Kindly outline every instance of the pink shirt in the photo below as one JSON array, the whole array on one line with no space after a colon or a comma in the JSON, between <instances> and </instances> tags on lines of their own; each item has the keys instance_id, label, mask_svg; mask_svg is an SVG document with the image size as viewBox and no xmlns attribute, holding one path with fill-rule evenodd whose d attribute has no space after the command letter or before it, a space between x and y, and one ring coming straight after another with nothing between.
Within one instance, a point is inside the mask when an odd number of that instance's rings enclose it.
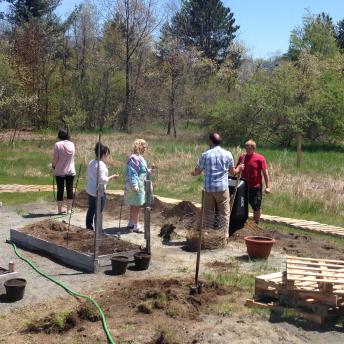
<instances>
[{"instance_id":1,"label":"pink shirt","mask_svg":"<svg viewBox=\"0 0 344 344\"><path fill-rule=\"evenodd\" d=\"M64 141L55 142L54 151L55 170L54 172L55 176L75 175L75 165L74 161L75 149L74 143L65 139Z\"/></svg>"}]
</instances>

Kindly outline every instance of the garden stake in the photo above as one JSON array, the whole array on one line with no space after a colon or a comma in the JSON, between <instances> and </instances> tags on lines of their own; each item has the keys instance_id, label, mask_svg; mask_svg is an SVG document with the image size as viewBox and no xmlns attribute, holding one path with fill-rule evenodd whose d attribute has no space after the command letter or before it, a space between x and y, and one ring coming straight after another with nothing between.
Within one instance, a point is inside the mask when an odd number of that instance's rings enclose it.
<instances>
[{"instance_id":1,"label":"garden stake","mask_svg":"<svg viewBox=\"0 0 344 344\"><path fill-rule=\"evenodd\" d=\"M74 191L73 199L71 209L69 216L68 228L67 233L67 247L68 249L69 238L69 234L71 219L73 211L74 204L75 198L76 193L79 179L82 167L82 165L80 164L77 178L75 186Z\"/></svg>"},{"instance_id":2,"label":"garden stake","mask_svg":"<svg viewBox=\"0 0 344 344\"><path fill-rule=\"evenodd\" d=\"M195 285L190 287L190 293L191 295L200 294L202 290L202 286L199 282L199 273L200 259L201 249L202 233L204 218L204 189L202 192L202 199L201 224L199 232L199 236L197 254L196 264L195 279Z\"/></svg>"}]
</instances>

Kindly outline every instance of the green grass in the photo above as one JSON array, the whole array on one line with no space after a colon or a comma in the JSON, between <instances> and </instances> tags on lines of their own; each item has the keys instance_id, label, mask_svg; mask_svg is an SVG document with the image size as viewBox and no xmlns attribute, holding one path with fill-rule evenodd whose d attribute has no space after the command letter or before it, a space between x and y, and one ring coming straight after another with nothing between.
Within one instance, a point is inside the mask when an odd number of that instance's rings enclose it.
<instances>
[{"instance_id":1,"label":"green grass","mask_svg":"<svg viewBox=\"0 0 344 344\"><path fill-rule=\"evenodd\" d=\"M207 282L213 283L213 282L217 284L236 288L240 290L247 291L253 291L255 283L255 275L243 272L240 272L236 269L224 272L208 272L204 273L204 277Z\"/></svg>"},{"instance_id":2,"label":"green grass","mask_svg":"<svg viewBox=\"0 0 344 344\"><path fill-rule=\"evenodd\" d=\"M45 202L52 201L54 200L52 192L30 192L26 193L0 193L0 200L4 205L11 206L19 205L27 203L41 202Z\"/></svg>"},{"instance_id":3,"label":"green grass","mask_svg":"<svg viewBox=\"0 0 344 344\"><path fill-rule=\"evenodd\" d=\"M340 147L331 147L318 147L312 150L310 147L306 147L302 154L301 167L299 171L296 168L296 153L295 149L261 148L258 147L260 152L266 157L268 162L272 162L274 164L279 164L285 172L292 174L300 173L315 176L335 176L344 175L344 149Z\"/></svg>"},{"instance_id":4,"label":"green grass","mask_svg":"<svg viewBox=\"0 0 344 344\"><path fill-rule=\"evenodd\" d=\"M266 196L263 199L263 213L280 216L320 222L344 227L344 218L342 214L344 213L344 203L337 203L330 209L326 209L324 206L324 202L320 199L305 197L299 197L297 198L287 193L278 191Z\"/></svg>"},{"instance_id":5,"label":"green grass","mask_svg":"<svg viewBox=\"0 0 344 344\"><path fill-rule=\"evenodd\" d=\"M344 180L344 150L339 147L304 147L301 171L296 171L295 164L295 149L263 148L258 150L267 157L272 178L272 194L263 198L263 212L269 214L317 221L335 225L344 226L344 204L340 189L336 194L332 194L338 183ZM102 141L109 145L115 166L110 168L110 173L119 173L121 178L108 184L108 189L122 189L125 181L125 164L135 138L143 137L149 142L149 148L145 157L149 164L158 166L153 179L155 193L162 196L200 202L203 185L203 176L194 177L190 175L196 164L201 153L208 148L203 134L196 125L192 124L187 128L181 128L178 139L166 136L160 124L147 128L143 131L126 134L109 131L103 134ZM56 134L45 130L41 137L45 136L45 140L21 141L16 142L14 146L3 145L0 155L0 184L52 184L52 174L48 167L50 162ZM77 151L76 161L77 167L82 166L82 170L79 182L79 189L85 188L86 184L85 172L88 161L93 158L93 147L97 139L97 133L74 134ZM0 201L6 204L17 204L40 200L52 200L52 195L46 194L14 194L10 195L0 194ZM319 188L320 192L314 191L313 185L322 187L324 178L332 186L328 189ZM298 181L303 189L301 193L295 194L294 186ZM237 157L239 149L225 146ZM305 177L310 184L303 185Z\"/></svg>"}]
</instances>

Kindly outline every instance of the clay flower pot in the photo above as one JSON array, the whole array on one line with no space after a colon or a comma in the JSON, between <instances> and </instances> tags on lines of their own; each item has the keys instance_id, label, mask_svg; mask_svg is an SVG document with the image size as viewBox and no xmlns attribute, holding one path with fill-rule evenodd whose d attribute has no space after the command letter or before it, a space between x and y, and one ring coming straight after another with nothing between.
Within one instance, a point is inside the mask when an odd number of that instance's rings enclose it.
<instances>
[{"instance_id":1,"label":"clay flower pot","mask_svg":"<svg viewBox=\"0 0 344 344\"><path fill-rule=\"evenodd\" d=\"M11 302L18 301L22 299L24 295L25 289L27 282L25 279L19 278L13 278L15 279L10 279L4 282L4 285L6 290L7 300Z\"/></svg>"},{"instance_id":2,"label":"clay flower pot","mask_svg":"<svg viewBox=\"0 0 344 344\"><path fill-rule=\"evenodd\" d=\"M113 274L118 275L124 274L126 271L129 260L127 256L114 256L111 258L112 270Z\"/></svg>"},{"instance_id":3,"label":"clay flower pot","mask_svg":"<svg viewBox=\"0 0 344 344\"><path fill-rule=\"evenodd\" d=\"M244 238L246 244L247 250L247 252L250 258L268 258L270 254L272 247L275 242L275 240L269 237L257 236L248 236Z\"/></svg>"}]
</instances>

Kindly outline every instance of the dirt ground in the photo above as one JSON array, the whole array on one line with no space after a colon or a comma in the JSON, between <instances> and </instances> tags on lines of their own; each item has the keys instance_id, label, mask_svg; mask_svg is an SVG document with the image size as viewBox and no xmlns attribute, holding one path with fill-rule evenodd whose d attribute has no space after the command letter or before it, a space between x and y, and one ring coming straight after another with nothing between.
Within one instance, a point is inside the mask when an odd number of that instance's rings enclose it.
<instances>
[{"instance_id":1,"label":"dirt ground","mask_svg":"<svg viewBox=\"0 0 344 344\"><path fill-rule=\"evenodd\" d=\"M237 278L245 278L239 273L245 273L251 276L283 270L286 254L316 257L342 257L344 246L330 240L322 240L305 232L304 236L277 230L248 226L236 233L225 249L203 251L201 257L201 278L204 283L202 295L189 296L189 288L192 284L196 255L185 250L185 238L186 234L185 217L200 216L192 205L185 203L175 206L167 206L159 202L152 213L152 261L149 270L137 272L130 267L124 276L114 276L107 273L109 268L102 269L96 274L82 274L32 252L23 252L42 269L78 290L95 297L104 310L108 320L109 329L117 344L173 344L276 343L322 343L339 344L344 342L343 328L330 328L320 327L292 317L283 317L263 311L249 309L243 306L247 297L251 297L254 289L240 287L240 279L237 286L225 286L208 280L204 274L225 274L232 271ZM0 343L107 343L101 324L92 307L67 295L62 289L39 276L14 256L9 244L0 243L0 266L6 267L4 262L14 258L17 270L28 282L26 294L22 301L11 304L6 303L0 290ZM104 216L104 230L109 233L121 234L121 239L134 245L144 245L143 235L127 232L125 228L128 210L119 196L109 200ZM22 209L0 207L3 228L0 232L0 239L4 240L8 235L8 228L17 228L34 223L37 228L37 218L24 218L27 212L52 212L53 204L28 205ZM277 240L268 261L252 261L245 259L246 251L243 237L247 235L271 235ZM71 222L76 228L83 227L85 216L85 206L79 205ZM165 241L159 236L162 225L171 225L175 227L170 240Z\"/></svg>"},{"instance_id":2,"label":"dirt ground","mask_svg":"<svg viewBox=\"0 0 344 344\"><path fill-rule=\"evenodd\" d=\"M81 227L72 225L68 229L68 224L52 220L43 220L43 221L25 226L22 230L22 232L26 233L38 238L57 244L57 245L66 247L70 249L88 254L94 254L94 232ZM99 254L103 255L118 252L133 250L140 250L139 246L114 237L106 236L103 239L99 248Z\"/></svg>"}]
</instances>

